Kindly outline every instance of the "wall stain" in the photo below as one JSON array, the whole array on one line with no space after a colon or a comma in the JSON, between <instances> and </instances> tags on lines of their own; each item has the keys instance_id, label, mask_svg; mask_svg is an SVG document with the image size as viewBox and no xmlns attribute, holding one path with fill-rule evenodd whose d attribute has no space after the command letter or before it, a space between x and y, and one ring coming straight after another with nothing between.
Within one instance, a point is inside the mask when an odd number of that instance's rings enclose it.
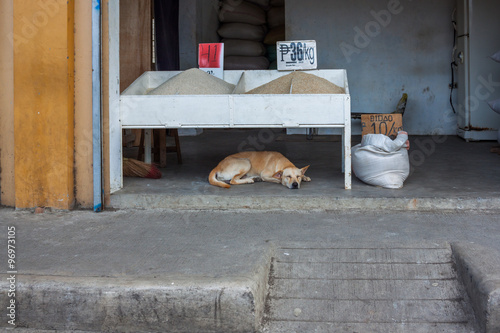
<instances>
[{"instance_id":1,"label":"wall stain","mask_svg":"<svg viewBox=\"0 0 500 333\"><path fill-rule=\"evenodd\" d=\"M422 93L427 96L426 101L426 105L429 106L433 104L435 100L435 95L430 89L430 87L427 87L423 89Z\"/></svg>"}]
</instances>

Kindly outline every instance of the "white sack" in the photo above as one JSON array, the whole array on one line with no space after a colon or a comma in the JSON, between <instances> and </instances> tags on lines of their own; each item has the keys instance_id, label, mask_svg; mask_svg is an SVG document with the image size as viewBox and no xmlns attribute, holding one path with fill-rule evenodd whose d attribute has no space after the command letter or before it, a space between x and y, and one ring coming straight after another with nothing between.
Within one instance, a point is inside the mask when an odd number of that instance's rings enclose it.
<instances>
[{"instance_id":1,"label":"white sack","mask_svg":"<svg viewBox=\"0 0 500 333\"><path fill-rule=\"evenodd\" d=\"M500 62L500 51L497 52L493 55L491 57L492 59L498 62Z\"/></svg>"},{"instance_id":2,"label":"white sack","mask_svg":"<svg viewBox=\"0 0 500 333\"><path fill-rule=\"evenodd\" d=\"M357 178L366 183L371 185L385 187L383 188L397 189L402 188L404 182L408 176L410 170L408 153L405 144L408 139L406 132L400 132L395 140L392 140L387 136L380 134L368 134L363 136L362 143L357 145L352 148L352 162L353 170Z\"/></svg>"},{"instance_id":3,"label":"white sack","mask_svg":"<svg viewBox=\"0 0 500 333\"><path fill-rule=\"evenodd\" d=\"M489 102L488 103L491 108L491 109L500 114L500 99L497 99L497 100Z\"/></svg>"}]
</instances>

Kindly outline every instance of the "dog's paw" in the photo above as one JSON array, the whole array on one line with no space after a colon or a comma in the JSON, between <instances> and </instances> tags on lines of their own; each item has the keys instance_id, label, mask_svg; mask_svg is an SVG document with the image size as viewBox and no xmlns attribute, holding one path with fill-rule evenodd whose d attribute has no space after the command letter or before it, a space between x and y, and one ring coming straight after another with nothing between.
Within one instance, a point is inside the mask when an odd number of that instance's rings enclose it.
<instances>
[{"instance_id":1,"label":"dog's paw","mask_svg":"<svg viewBox=\"0 0 500 333\"><path fill-rule=\"evenodd\" d=\"M311 180L311 178L307 176L303 176L303 179L302 180L306 182L310 182Z\"/></svg>"}]
</instances>

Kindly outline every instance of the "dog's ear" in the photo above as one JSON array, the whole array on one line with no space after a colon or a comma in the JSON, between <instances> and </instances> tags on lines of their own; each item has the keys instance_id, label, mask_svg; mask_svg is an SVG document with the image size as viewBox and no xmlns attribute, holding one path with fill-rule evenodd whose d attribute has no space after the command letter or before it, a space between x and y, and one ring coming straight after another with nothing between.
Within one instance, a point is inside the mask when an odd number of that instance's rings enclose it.
<instances>
[{"instance_id":1,"label":"dog's ear","mask_svg":"<svg viewBox=\"0 0 500 333\"><path fill-rule=\"evenodd\" d=\"M281 170L277 172L273 175L273 179L274 178L281 180L283 173L283 171Z\"/></svg>"},{"instance_id":2,"label":"dog's ear","mask_svg":"<svg viewBox=\"0 0 500 333\"><path fill-rule=\"evenodd\" d=\"M303 176L307 170L308 169L310 165L307 166L300 169L302 173Z\"/></svg>"}]
</instances>

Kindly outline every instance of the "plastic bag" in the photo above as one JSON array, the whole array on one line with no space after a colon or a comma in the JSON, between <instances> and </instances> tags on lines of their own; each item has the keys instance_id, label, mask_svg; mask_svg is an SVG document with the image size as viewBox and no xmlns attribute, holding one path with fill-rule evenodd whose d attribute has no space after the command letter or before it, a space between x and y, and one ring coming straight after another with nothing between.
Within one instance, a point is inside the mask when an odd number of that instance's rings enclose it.
<instances>
[{"instance_id":1,"label":"plastic bag","mask_svg":"<svg viewBox=\"0 0 500 333\"><path fill-rule=\"evenodd\" d=\"M406 147L408 136L406 132L399 132L397 138L393 140L386 136L381 134L368 134L363 136L362 143L357 145L352 148L352 162L353 170L357 178L368 184L385 188L394 189L402 188L404 182L408 176L410 170L408 153Z\"/></svg>"}]
</instances>

